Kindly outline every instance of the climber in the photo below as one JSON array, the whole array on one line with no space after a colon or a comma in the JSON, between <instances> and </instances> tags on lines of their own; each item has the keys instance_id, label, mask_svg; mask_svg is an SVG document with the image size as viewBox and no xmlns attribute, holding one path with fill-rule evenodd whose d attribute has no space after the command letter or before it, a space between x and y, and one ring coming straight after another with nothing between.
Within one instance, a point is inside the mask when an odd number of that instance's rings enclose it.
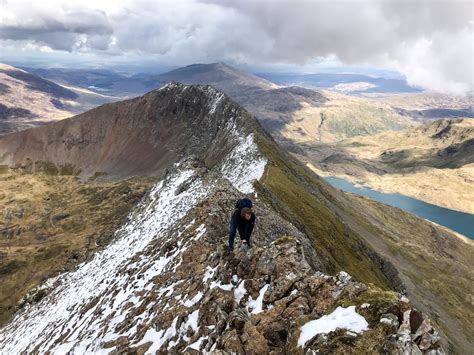
<instances>
[{"instance_id":1,"label":"climber","mask_svg":"<svg viewBox=\"0 0 474 355\"><path fill-rule=\"evenodd\" d=\"M229 243L228 248L226 254L230 254L233 250L235 234L237 229L238 230L240 238L242 241L242 246L245 251L251 247L250 238L254 227L255 221L255 215L252 210L252 202L249 198L240 199L236 202L235 209L231 217L230 224Z\"/></svg>"}]
</instances>

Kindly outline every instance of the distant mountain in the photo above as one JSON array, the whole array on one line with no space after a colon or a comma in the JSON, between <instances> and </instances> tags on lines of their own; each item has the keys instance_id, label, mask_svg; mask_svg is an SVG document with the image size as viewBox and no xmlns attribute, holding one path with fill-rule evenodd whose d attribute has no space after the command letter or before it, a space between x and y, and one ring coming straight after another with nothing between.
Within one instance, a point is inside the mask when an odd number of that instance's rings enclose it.
<instances>
[{"instance_id":1,"label":"distant mountain","mask_svg":"<svg viewBox=\"0 0 474 355\"><path fill-rule=\"evenodd\" d=\"M356 135L365 135L387 130L406 128L417 123L410 114L395 109L384 103L328 92L324 92L298 86L281 86L256 75L235 68L223 63L213 63L211 64L194 64L157 75L151 75L145 73L127 76L108 70L72 69L30 69L36 73L62 84L82 87L105 95L134 96L161 87L171 81L193 84L207 84L221 90L249 110L276 139L288 149L299 150L293 142L310 141L330 142ZM357 77L353 76L352 80L371 77L361 76ZM347 83L352 83L345 76Z\"/></svg>"},{"instance_id":2,"label":"distant mountain","mask_svg":"<svg viewBox=\"0 0 474 355\"><path fill-rule=\"evenodd\" d=\"M474 214L474 119L444 119L425 124L419 127L393 132L385 132L370 136L352 138L328 145L323 144L315 145L308 144L301 148L305 153L298 157L302 160L311 164L320 172L339 176L387 192L396 192L423 200L438 205Z\"/></svg>"},{"instance_id":3,"label":"distant mountain","mask_svg":"<svg viewBox=\"0 0 474 355\"><path fill-rule=\"evenodd\" d=\"M223 63L195 64L153 77L147 82L147 86L160 86L171 80L192 84L208 84L224 92L251 112L262 124L267 131L282 144L289 149L298 149L294 144L295 140L299 142L308 140L323 141L332 141L356 135L366 135L390 129L398 129L407 127L415 124L411 117L402 115L387 105L330 93L325 93L311 89L295 86L279 86L258 76L241 71Z\"/></svg>"},{"instance_id":4,"label":"distant mountain","mask_svg":"<svg viewBox=\"0 0 474 355\"><path fill-rule=\"evenodd\" d=\"M375 93L410 93L419 92L423 90L410 86L404 79L399 79L379 77L357 74L331 73L300 74L294 73L258 73L259 76L266 79L281 85L296 85L305 87L329 89L353 95Z\"/></svg>"},{"instance_id":5,"label":"distant mountain","mask_svg":"<svg viewBox=\"0 0 474 355\"><path fill-rule=\"evenodd\" d=\"M225 92L232 97L237 97L243 94L244 90L261 89L265 90L278 88L278 85L252 74L234 68L224 63L214 63L210 64L194 64L165 73L151 78L149 84L158 83L164 84L170 81L176 81L188 84L206 84L211 85Z\"/></svg>"},{"instance_id":6,"label":"distant mountain","mask_svg":"<svg viewBox=\"0 0 474 355\"><path fill-rule=\"evenodd\" d=\"M6 246L0 260L1 306L11 316L17 307L19 312L0 330L0 348L6 353L37 352L92 352L115 351L122 353L217 351L248 353L364 352L415 352L437 350L450 344L464 352L473 342L463 331L471 324L468 310L472 283L461 283L438 270L442 268L456 269L459 275L468 275L472 245L444 230L397 210L340 193L279 147L247 110L211 86L172 83L141 97L106 105L53 124L0 137L0 166L8 178L0 180L0 185L28 190L16 197L1 191L0 200L8 202L9 216L2 221L0 244ZM247 196L253 199L258 220L253 236L253 248L224 255L230 213L238 197ZM137 194L128 181L109 187L87 182L87 178L116 180L133 176L153 176L143 198L128 211ZM26 208L32 187L37 185L35 204L39 204L41 222L25 224L31 210ZM337 320L326 336L318 335L312 326L329 318ZM130 213L115 231L104 231L103 224L124 215L123 209ZM408 238L412 248L392 244L394 240L402 243L411 229L417 228L416 238ZM422 249L427 253L413 260L409 251ZM56 185L69 175L71 185ZM411 302L399 292L408 291ZM427 317L435 314L434 327ZM28 185L18 183L29 176ZM99 210L95 219L89 210ZM97 242L103 243L103 250L97 250ZM355 318L360 326L353 330ZM115 211L109 216L103 209ZM439 292L441 286L450 292Z\"/></svg>"},{"instance_id":7,"label":"distant mountain","mask_svg":"<svg viewBox=\"0 0 474 355\"><path fill-rule=\"evenodd\" d=\"M40 125L68 117L75 113L80 112L102 103L112 101L112 98L79 89L65 87L21 69L4 64L0 64L0 135Z\"/></svg>"},{"instance_id":8,"label":"distant mountain","mask_svg":"<svg viewBox=\"0 0 474 355\"><path fill-rule=\"evenodd\" d=\"M70 104L79 96L72 91L62 87L48 80L43 79L20 69L3 64L0 64L0 135L10 132L26 128L48 121L67 117L71 115L70 108Z\"/></svg>"}]
</instances>

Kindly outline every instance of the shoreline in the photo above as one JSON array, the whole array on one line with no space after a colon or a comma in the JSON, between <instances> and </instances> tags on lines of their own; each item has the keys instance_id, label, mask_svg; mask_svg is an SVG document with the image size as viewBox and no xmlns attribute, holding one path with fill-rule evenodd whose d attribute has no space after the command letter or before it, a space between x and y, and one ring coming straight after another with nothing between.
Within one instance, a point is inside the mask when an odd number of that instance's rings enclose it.
<instances>
[{"instance_id":1,"label":"shoreline","mask_svg":"<svg viewBox=\"0 0 474 355\"><path fill-rule=\"evenodd\" d=\"M324 171L318 168L311 163L305 161L305 165L311 170L318 175L322 177L333 177L343 179L351 183L356 187L368 188L375 191L386 194L399 194L403 196L412 198L439 207L444 208L458 212L474 215L474 210L468 209L469 208L464 209L457 207L456 204L445 204L439 203L433 200L424 198L420 195L408 193L406 190L402 192L401 190L396 188L396 186L389 186L384 188L379 185L375 185L370 182L370 179L368 180L346 174L335 173Z\"/></svg>"}]
</instances>

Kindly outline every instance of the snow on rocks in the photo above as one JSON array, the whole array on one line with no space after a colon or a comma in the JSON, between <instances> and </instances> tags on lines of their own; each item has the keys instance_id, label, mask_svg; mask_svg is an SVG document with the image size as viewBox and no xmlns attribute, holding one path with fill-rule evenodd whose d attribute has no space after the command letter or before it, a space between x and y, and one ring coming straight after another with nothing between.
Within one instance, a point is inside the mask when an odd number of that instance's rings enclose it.
<instances>
[{"instance_id":1,"label":"snow on rocks","mask_svg":"<svg viewBox=\"0 0 474 355\"><path fill-rule=\"evenodd\" d=\"M242 193L253 193L254 191L253 182L260 179L263 175L267 161L260 153L254 139L253 133L243 138L239 138L239 142L225 160L220 169L222 174ZM235 169L234 166L239 166L239 169Z\"/></svg>"},{"instance_id":2,"label":"snow on rocks","mask_svg":"<svg viewBox=\"0 0 474 355\"><path fill-rule=\"evenodd\" d=\"M300 347L304 347L307 341L311 340L314 337L319 334L326 334L340 328L349 330L356 333L359 333L368 329L368 324L364 317L358 314L355 310L355 306L350 306L346 308L342 307L337 307L335 311L318 319L310 321L301 327L301 333L298 340L298 344Z\"/></svg>"},{"instance_id":3,"label":"snow on rocks","mask_svg":"<svg viewBox=\"0 0 474 355\"><path fill-rule=\"evenodd\" d=\"M249 302L248 300L247 308L251 314L257 314L262 312L263 310L263 300L265 293L267 290L269 286L269 284L267 284L261 288L259 292L259 295L256 300L254 300L250 297Z\"/></svg>"},{"instance_id":4,"label":"snow on rocks","mask_svg":"<svg viewBox=\"0 0 474 355\"><path fill-rule=\"evenodd\" d=\"M235 289L234 292L234 297L237 304L239 304L241 300L245 295L247 292L244 285L244 280L242 280Z\"/></svg>"},{"instance_id":5,"label":"snow on rocks","mask_svg":"<svg viewBox=\"0 0 474 355\"><path fill-rule=\"evenodd\" d=\"M193 298L184 302L184 306L189 307L191 307L197 303L202 299L204 294L200 291L199 291Z\"/></svg>"},{"instance_id":6,"label":"snow on rocks","mask_svg":"<svg viewBox=\"0 0 474 355\"><path fill-rule=\"evenodd\" d=\"M168 229L188 212L194 205L208 194L212 186L203 184L202 180L194 178L194 170L177 167L177 172L169 176L155 186L139 206L132 211L129 221L118 230L115 242L99 253L89 262L81 265L76 271L65 274L58 278L59 285L51 294L28 310L19 314L13 321L2 330L0 337L0 346L4 353L15 353L36 349L41 352L56 350L58 337L63 337L61 350L78 353L80 348L89 351L99 351L103 339L113 339L121 336L110 328L104 338L103 328L112 318L116 319L127 312L126 306L134 300L134 291L145 288L159 274L168 268L183 251L184 246L167 255L154 258L144 256L133 259L136 254L143 251L152 240L158 239L165 235ZM177 188L186 181L191 181L188 190L177 193ZM96 299L102 301L88 310L83 310L83 306ZM127 270L141 270L140 278L131 278ZM156 332L162 340L170 336L170 332ZM163 296L172 292L172 286L164 288ZM203 228L196 235L202 236ZM118 269L123 271L118 276ZM111 289L117 290L112 294ZM96 316L100 308L100 315ZM64 334L65 328L69 330ZM194 299L189 302L199 301Z\"/></svg>"}]
</instances>

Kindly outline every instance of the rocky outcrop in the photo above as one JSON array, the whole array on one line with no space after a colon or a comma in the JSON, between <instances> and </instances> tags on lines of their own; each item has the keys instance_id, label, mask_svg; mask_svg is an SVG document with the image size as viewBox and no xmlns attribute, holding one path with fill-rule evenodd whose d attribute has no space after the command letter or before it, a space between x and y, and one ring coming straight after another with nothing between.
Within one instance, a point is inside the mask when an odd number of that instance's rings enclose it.
<instances>
[{"instance_id":1,"label":"rocky outcrop","mask_svg":"<svg viewBox=\"0 0 474 355\"><path fill-rule=\"evenodd\" d=\"M319 351L348 351L370 347L377 351L403 352L407 350L424 352L439 351L436 334L428 321L403 298L399 299L396 294L355 282L344 271L335 276L323 274L319 259L306 236L250 191L255 202L258 221L253 240L254 245L248 252L238 249L228 257L224 255L229 214L235 201L243 194L214 169L208 170L194 158L182 163L157 185L131 214L129 222L120 230L117 241L76 271L49 282L51 286L39 302L30 306L2 331L0 346L6 354L20 351L77 353L103 351L114 353L195 353L199 352L264 354L305 353ZM326 315L330 317L338 309L346 310L350 308L368 324L364 331L352 331L350 319L328 332L305 335L307 339L303 341L303 326Z\"/></svg>"}]
</instances>

